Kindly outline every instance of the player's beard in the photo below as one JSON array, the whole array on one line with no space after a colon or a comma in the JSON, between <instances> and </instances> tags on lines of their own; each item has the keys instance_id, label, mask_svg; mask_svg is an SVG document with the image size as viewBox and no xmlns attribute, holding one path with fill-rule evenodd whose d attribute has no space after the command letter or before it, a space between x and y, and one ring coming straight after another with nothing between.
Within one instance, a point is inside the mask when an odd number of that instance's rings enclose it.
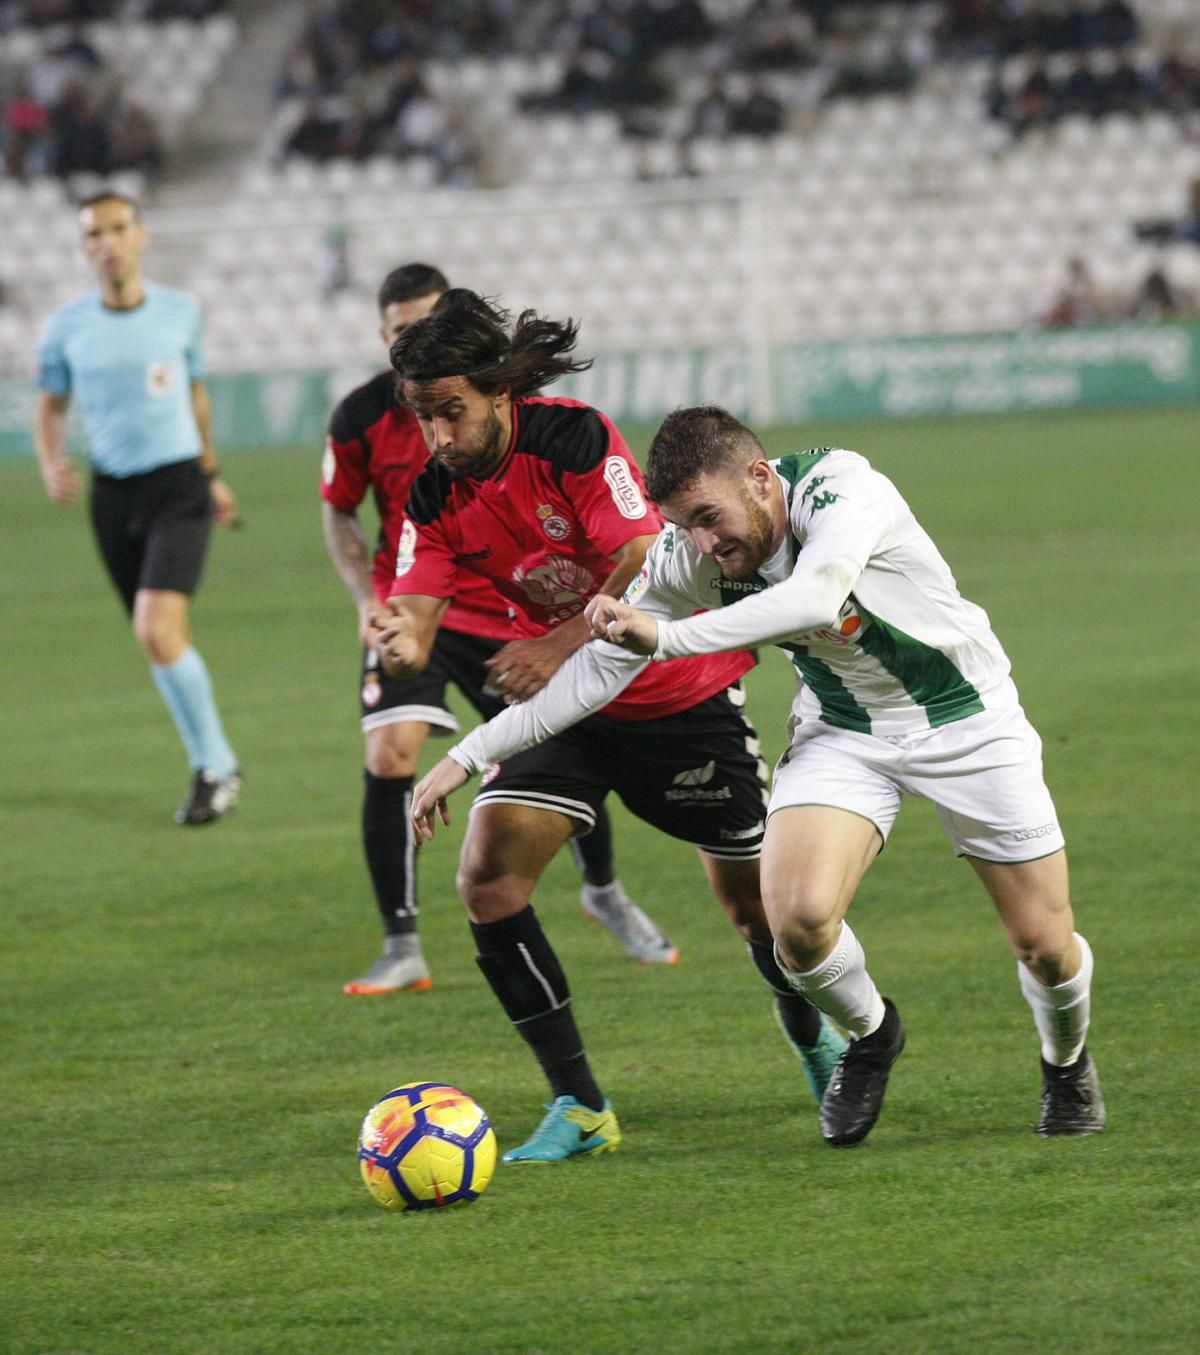
<instances>
[{"instance_id":1,"label":"player's beard","mask_svg":"<svg viewBox=\"0 0 1200 1355\"><path fill-rule=\"evenodd\" d=\"M458 448L447 449L452 459L449 465L443 458L447 453L435 454L453 478L484 478L497 466L503 455L504 428L494 408L491 408L479 435L477 452L468 452Z\"/></svg>"},{"instance_id":2,"label":"player's beard","mask_svg":"<svg viewBox=\"0 0 1200 1355\"><path fill-rule=\"evenodd\" d=\"M736 541L736 554L728 559L716 561L724 577L732 581L743 582L752 578L772 553L772 542L773 532L771 515L764 507L755 501L747 491L742 490L742 503L747 515L747 530L745 536Z\"/></svg>"}]
</instances>

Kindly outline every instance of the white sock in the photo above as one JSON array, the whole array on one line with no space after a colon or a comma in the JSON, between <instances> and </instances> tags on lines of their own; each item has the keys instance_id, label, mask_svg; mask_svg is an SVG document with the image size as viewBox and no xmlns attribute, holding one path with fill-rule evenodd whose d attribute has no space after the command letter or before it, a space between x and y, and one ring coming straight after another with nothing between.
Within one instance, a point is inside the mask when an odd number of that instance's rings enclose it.
<instances>
[{"instance_id":1,"label":"white sock","mask_svg":"<svg viewBox=\"0 0 1200 1355\"><path fill-rule=\"evenodd\" d=\"M848 924L843 921L837 942L828 957L812 970L801 972L789 971L775 951L780 967L791 986L856 1039L873 1033L882 1023L885 1012L882 997L866 969L864 951Z\"/></svg>"},{"instance_id":2,"label":"white sock","mask_svg":"<svg viewBox=\"0 0 1200 1355\"><path fill-rule=\"evenodd\" d=\"M1074 933L1081 952L1081 962L1077 974L1063 984L1051 987L1041 984L1024 964L1018 962L1018 974L1021 990L1032 1011L1041 1042L1042 1057L1053 1066L1066 1066L1076 1062L1083 1048L1090 1019L1090 987L1093 970L1093 955L1087 941L1080 934Z\"/></svg>"}]
</instances>

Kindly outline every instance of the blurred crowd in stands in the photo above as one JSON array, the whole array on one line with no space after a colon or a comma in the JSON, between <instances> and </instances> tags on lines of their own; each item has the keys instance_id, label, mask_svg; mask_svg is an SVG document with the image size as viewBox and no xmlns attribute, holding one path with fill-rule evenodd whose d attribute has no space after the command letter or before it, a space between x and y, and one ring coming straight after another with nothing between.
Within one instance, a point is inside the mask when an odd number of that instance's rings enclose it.
<instances>
[{"instance_id":1,"label":"blurred crowd in stands","mask_svg":"<svg viewBox=\"0 0 1200 1355\"><path fill-rule=\"evenodd\" d=\"M734 12L694 0L432 0L324 0L313 5L283 67L275 93L297 109L283 152L317 159L420 154L434 159L442 180L471 181L469 137L423 76L424 62L554 54L563 73L554 85L523 96L523 111L581 116L600 111L615 113L626 135L661 136L668 128L681 137L771 136L784 129L799 103L909 91L932 60L986 59L997 67L987 107L1018 134L1071 113L1139 112L1156 107L1179 113L1200 109L1200 73L1177 53L1163 53L1150 71L1135 63L1134 50L1141 36L1138 14L1129 0L944 0L932 6L919 0L889 0L911 11L911 23L883 25L873 21L883 0L748 0L735 19L718 22L713 14ZM1026 79L1001 78L1009 58L1024 54L1030 64Z\"/></svg>"},{"instance_id":2,"label":"blurred crowd in stands","mask_svg":"<svg viewBox=\"0 0 1200 1355\"><path fill-rule=\"evenodd\" d=\"M201 20L225 7L222 0L11 0L0 5L0 33L19 26L57 29L38 56L18 69L0 69L0 146L5 174L18 180L48 174L64 177L80 174L104 175L132 169L152 180L162 169L164 154L158 127L148 108L125 93L119 75L103 59L88 35L88 23L111 20L156 22L171 19Z\"/></svg>"}]
</instances>

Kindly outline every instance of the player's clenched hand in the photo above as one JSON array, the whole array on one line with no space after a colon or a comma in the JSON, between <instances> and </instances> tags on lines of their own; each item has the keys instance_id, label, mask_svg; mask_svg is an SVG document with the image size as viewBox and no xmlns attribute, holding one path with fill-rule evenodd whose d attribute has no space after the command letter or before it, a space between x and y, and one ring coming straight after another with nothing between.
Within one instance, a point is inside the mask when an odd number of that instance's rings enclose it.
<instances>
[{"instance_id":1,"label":"player's clenched hand","mask_svg":"<svg viewBox=\"0 0 1200 1355\"><path fill-rule=\"evenodd\" d=\"M379 618L383 623L379 633L378 651L383 667L388 674L395 677L413 676L421 670L421 651L412 618L402 612Z\"/></svg>"},{"instance_id":2,"label":"player's clenched hand","mask_svg":"<svg viewBox=\"0 0 1200 1355\"><path fill-rule=\"evenodd\" d=\"M388 614L378 602L372 600L359 605L359 639L364 647L379 652L381 648L381 633L388 619Z\"/></svg>"},{"instance_id":3,"label":"player's clenched hand","mask_svg":"<svg viewBox=\"0 0 1200 1355\"><path fill-rule=\"evenodd\" d=\"M415 839L419 842L431 840L435 832L434 811L445 826L451 822L446 798L467 781L467 771L452 758L445 757L417 783L413 791L411 815Z\"/></svg>"},{"instance_id":4,"label":"player's clenched hand","mask_svg":"<svg viewBox=\"0 0 1200 1355\"><path fill-rule=\"evenodd\" d=\"M593 637L606 640L638 655L652 655L657 647L658 639L657 621L638 609L606 595L597 595L588 604L584 613L590 625Z\"/></svg>"},{"instance_id":5,"label":"player's clenched hand","mask_svg":"<svg viewBox=\"0 0 1200 1355\"><path fill-rule=\"evenodd\" d=\"M510 642L485 662L490 672L488 688L510 702L523 701L532 697L547 684L553 675L578 646L578 640L571 638L564 627L559 627L538 638Z\"/></svg>"},{"instance_id":6,"label":"player's clenched hand","mask_svg":"<svg viewBox=\"0 0 1200 1355\"><path fill-rule=\"evenodd\" d=\"M44 486L48 496L55 505L64 506L73 502L78 493L79 483L73 464L67 457L57 457L41 464L41 472Z\"/></svg>"}]
</instances>

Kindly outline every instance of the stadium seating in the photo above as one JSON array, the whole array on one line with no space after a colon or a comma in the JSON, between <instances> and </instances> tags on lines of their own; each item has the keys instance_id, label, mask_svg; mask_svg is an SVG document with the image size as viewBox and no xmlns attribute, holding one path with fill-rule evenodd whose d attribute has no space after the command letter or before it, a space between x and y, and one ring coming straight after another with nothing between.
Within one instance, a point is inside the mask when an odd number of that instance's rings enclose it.
<instances>
[{"instance_id":1,"label":"stadium seating","mask_svg":"<svg viewBox=\"0 0 1200 1355\"><path fill-rule=\"evenodd\" d=\"M1138 240L1137 223L1180 216L1200 165L1195 123L1160 109L1090 118L1069 114L1021 136L989 114L985 93L996 76L1015 82L1026 67L1024 57L929 59L910 91L822 100L792 84L793 116L779 135L683 138L668 116L655 134L630 138L611 109L580 117L521 109L522 97L554 86L561 60L511 55L427 64L430 89L491 137L487 193L444 188L430 162L375 155L361 161L257 160L232 177L224 204L152 213L158 274L197 290L209 310L209 362L218 370L353 366L378 361L372 289L386 270L404 259L427 258L458 280L522 306L582 317L587 349L742 344L764 333L774 341L889 334L981 331L1034 324L1049 304L1071 258L1084 258L1117 315L1154 268L1200 300L1200 247ZM1200 56L1200 18L1186 0L1138 0L1141 63L1170 47ZM861 9L862 32L928 45L938 5L893 5ZM29 315L78 287L83 270L44 249L42 271L18 297ZM74 235L57 191L34 185L42 197L28 234L69 255ZM10 368L27 362L30 326L0 324L0 361ZM344 246L350 283L332 285L334 255ZM12 254L0 258L0 277L12 278Z\"/></svg>"}]
</instances>

